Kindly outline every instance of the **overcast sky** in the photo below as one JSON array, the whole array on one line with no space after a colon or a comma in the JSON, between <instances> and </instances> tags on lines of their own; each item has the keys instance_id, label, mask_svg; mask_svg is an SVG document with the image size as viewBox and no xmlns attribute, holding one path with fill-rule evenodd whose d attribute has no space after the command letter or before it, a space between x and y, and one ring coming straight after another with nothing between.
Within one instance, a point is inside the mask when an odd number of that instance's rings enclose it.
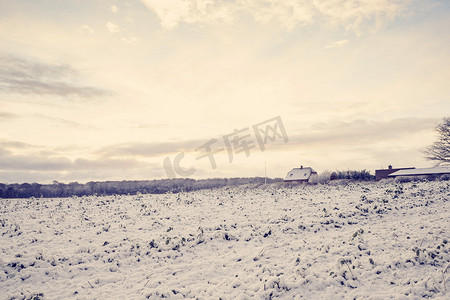
<instances>
[{"instance_id":1,"label":"overcast sky","mask_svg":"<svg viewBox=\"0 0 450 300\"><path fill-rule=\"evenodd\" d=\"M100 0L84 1L72 0L16 1L0 0L0 182L31 182L152 179L173 176L197 178L263 176L265 164L269 177L283 177L293 166L310 166L320 172L326 170L366 169L371 171L391 164L395 167L431 167L421 151L435 140L434 126L450 112L450 1L410 0L140 0L118 1Z\"/></svg>"}]
</instances>

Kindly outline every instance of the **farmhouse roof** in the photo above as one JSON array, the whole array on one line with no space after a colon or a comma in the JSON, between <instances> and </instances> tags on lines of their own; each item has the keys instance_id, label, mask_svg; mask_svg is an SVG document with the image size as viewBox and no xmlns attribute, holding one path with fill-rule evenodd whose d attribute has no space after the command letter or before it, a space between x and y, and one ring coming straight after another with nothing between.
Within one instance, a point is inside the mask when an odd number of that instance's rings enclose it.
<instances>
[{"instance_id":1,"label":"farmhouse roof","mask_svg":"<svg viewBox=\"0 0 450 300\"><path fill-rule=\"evenodd\" d=\"M283 179L286 181L307 181L310 177L313 174L317 174L316 170L315 172L311 167L302 167L300 168L295 168L288 172L285 178Z\"/></svg>"},{"instance_id":2,"label":"farmhouse roof","mask_svg":"<svg viewBox=\"0 0 450 300\"><path fill-rule=\"evenodd\" d=\"M450 167L434 167L430 168L426 168L406 169L397 171L388 175L389 177L404 176L412 176L427 175L446 174L450 174Z\"/></svg>"}]
</instances>

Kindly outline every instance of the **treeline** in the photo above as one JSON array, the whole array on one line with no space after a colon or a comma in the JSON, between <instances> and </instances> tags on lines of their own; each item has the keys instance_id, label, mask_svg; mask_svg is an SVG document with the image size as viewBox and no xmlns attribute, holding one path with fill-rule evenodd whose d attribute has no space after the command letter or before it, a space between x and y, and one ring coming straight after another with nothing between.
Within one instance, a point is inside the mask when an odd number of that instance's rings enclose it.
<instances>
[{"instance_id":1,"label":"treeline","mask_svg":"<svg viewBox=\"0 0 450 300\"><path fill-rule=\"evenodd\" d=\"M192 179L167 179L144 181L121 181L89 182L83 185L77 182L73 182L68 184L62 183L56 181L51 184L26 183L18 184L0 184L0 198L61 197L98 195L114 195L135 194L139 193L144 194L150 194L175 193L185 191L190 191L228 186L234 186L248 184L261 184L265 182L265 177L253 177L251 178L220 178L196 180ZM267 183L282 182L281 178L273 179L267 178Z\"/></svg>"},{"instance_id":2,"label":"treeline","mask_svg":"<svg viewBox=\"0 0 450 300\"><path fill-rule=\"evenodd\" d=\"M360 180L366 181L364 180L375 180L375 176L371 174L370 173L370 172L364 169L359 171L357 170L335 171L330 174L330 180L343 179L348 179L361 181Z\"/></svg>"}]
</instances>

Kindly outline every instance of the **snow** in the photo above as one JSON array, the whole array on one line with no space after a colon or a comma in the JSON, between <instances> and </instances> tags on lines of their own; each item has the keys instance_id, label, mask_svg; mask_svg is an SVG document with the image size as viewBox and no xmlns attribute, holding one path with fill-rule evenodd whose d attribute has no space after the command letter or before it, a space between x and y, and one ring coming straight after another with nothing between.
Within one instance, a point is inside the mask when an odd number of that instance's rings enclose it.
<instances>
[{"instance_id":1,"label":"snow","mask_svg":"<svg viewBox=\"0 0 450 300\"><path fill-rule=\"evenodd\" d=\"M28 299L33 297L43 299L91 299L100 298L129 299L161 298L180 299L187 298L210 299L330 299L334 298L357 299L414 299L421 298L448 299L450 293L449 266L450 214L449 210L450 182L441 181L400 183L390 180L378 182L362 183L343 182L332 185L299 185L292 188L270 185L234 187L175 194L67 198L61 199L0 199L0 299Z\"/></svg>"}]
</instances>

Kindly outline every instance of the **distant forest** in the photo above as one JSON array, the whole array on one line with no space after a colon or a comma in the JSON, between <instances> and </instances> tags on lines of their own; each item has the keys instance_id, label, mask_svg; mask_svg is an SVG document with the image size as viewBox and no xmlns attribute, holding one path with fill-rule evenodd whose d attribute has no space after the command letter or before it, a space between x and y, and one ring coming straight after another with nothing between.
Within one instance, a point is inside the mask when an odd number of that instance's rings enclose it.
<instances>
[{"instance_id":1,"label":"distant forest","mask_svg":"<svg viewBox=\"0 0 450 300\"><path fill-rule=\"evenodd\" d=\"M222 178L195 180L193 179L167 179L144 181L117 181L95 182L88 182L85 184L74 182L67 184L54 181L53 184L24 183L20 184L0 184L0 198L61 197L98 195L133 194L141 193L142 194L155 194L184 192L203 189L250 184L262 184L266 181L264 177L255 177L251 178ZM271 179L267 177L267 183L282 182L282 178Z\"/></svg>"},{"instance_id":2,"label":"distant forest","mask_svg":"<svg viewBox=\"0 0 450 300\"><path fill-rule=\"evenodd\" d=\"M218 188L228 186L235 186L249 184L262 184L266 181L264 177L253 177L249 178L219 178L203 179L197 180L188 178L172 179L165 179L141 181L122 181L88 182L84 184L73 182L67 184L55 181L51 184L25 183L4 184L0 183L0 198L61 197L101 195L125 195L129 194L133 195L138 193L143 194L156 194L186 192L204 189ZM311 184L324 183L339 179L361 181L374 180L376 177L365 170L357 171L353 170L339 171L333 172L325 171L315 180L310 181ZM267 183L285 182L280 178L267 178Z\"/></svg>"}]
</instances>

